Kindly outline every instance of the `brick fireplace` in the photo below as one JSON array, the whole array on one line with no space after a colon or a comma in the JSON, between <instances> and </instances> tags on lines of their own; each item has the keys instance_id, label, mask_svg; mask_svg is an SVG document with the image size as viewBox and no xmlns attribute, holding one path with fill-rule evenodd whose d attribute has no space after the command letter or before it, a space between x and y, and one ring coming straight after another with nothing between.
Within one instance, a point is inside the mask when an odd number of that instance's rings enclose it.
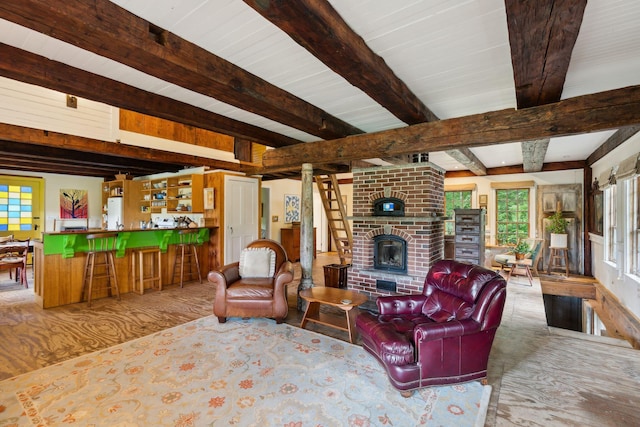
<instances>
[{"instance_id":1,"label":"brick fireplace","mask_svg":"<svg viewBox=\"0 0 640 427\"><path fill-rule=\"evenodd\" d=\"M360 169L353 169L353 216L349 217L353 225L353 260L348 275L348 288L367 294L372 299L379 295L400 294L414 294L422 291L425 276L433 263L444 257L444 170L428 162ZM394 241L400 239L406 241L406 271L398 272L387 269L375 268L374 256L376 237L387 236ZM385 216L377 206L382 199L399 200L404 204L404 216L391 215Z\"/></svg>"}]
</instances>

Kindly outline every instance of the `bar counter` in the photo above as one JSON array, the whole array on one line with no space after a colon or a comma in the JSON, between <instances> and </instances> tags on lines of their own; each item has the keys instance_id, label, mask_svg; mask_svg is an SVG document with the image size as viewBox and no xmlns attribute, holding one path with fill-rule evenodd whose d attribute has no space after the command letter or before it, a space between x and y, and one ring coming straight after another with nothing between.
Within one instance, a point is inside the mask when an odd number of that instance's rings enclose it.
<instances>
[{"instance_id":1,"label":"bar counter","mask_svg":"<svg viewBox=\"0 0 640 427\"><path fill-rule=\"evenodd\" d=\"M88 246L86 236L90 234L110 233L115 232L99 229L83 231L51 232L43 233L42 241L34 242L34 290L36 303L43 308L49 308L67 304L81 302L85 263ZM179 231L185 228L154 228L152 229L131 229L118 231L115 265L117 273L118 287L121 294L131 292L134 288L131 278L131 252L137 248L160 247L162 254L162 278L163 286L171 285L175 253L175 244L179 243ZM206 277L209 270L208 254L209 236L210 228L198 227L198 240L201 244L198 252L202 277ZM106 291L97 293L94 298L106 297Z\"/></svg>"}]
</instances>

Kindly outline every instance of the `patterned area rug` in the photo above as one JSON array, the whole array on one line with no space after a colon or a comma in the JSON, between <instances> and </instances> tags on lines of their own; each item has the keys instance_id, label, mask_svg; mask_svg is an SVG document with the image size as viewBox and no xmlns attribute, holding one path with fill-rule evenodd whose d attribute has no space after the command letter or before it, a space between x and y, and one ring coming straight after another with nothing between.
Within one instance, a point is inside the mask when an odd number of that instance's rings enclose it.
<instances>
[{"instance_id":1,"label":"patterned area rug","mask_svg":"<svg viewBox=\"0 0 640 427\"><path fill-rule=\"evenodd\" d=\"M241 426L395 426L430 425L483 426L491 389L476 382L453 386L424 389L405 400L391 387L383 370L373 358L360 347L309 331L263 319L243 320L234 318L220 325L215 317L209 316L189 323L0 382L0 425L174 426L236 425Z\"/></svg>"}]
</instances>

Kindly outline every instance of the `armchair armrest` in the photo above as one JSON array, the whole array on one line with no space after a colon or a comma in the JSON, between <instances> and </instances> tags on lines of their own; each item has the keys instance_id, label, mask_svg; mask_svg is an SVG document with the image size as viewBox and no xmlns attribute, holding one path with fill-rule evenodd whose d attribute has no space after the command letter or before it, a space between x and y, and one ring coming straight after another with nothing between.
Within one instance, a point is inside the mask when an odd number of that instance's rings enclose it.
<instances>
[{"instance_id":1,"label":"armchair armrest","mask_svg":"<svg viewBox=\"0 0 640 427\"><path fill-rule=\"evenodd\" d=\"M395 296L379 297L376 301L380 315L405 315L420 314L423 306L426 300L426 296L422 295L401 295L399 296Z\"/></svg>"},{"instance_id":2,"label":"armchair armrest","mask_svg":"<svg viewBox=\"0 0 640 427\"><path fill-rule=\"evenodd\" d=\"M440 339L467 335L479 332L481 329L481 324L471 319L465 319L458 321L450 321L439 323L428 323L416 325L414 329L414 341L418 347L421 342L431 341Z\"/></svg>"},{"instance_id":3,"label":"armchair armrest","mask_svg":"<svg viewBox=\"0 0 640 427\"><path fill-rule=\"evenodd\" d=\"M293 264L289 261L285 261L280 267L275 276L275 281L274 285L275 287L274 291L279 292L282 287L293 280Z\"/></svg>"},{"instance_id":4,"label":"armchair armrest","mask_svg":"<svg viewBox=\"0 0 640 427\"><path fill-rule=\"evenodd\" d=\"M240 279L239 272L239 261L222 267L220 270L212 271L209 272L207 277L209 282L216 284L216 289L220 289L217 292L221 290L220 288L226 289L229 284L234 282Z\"/></svg>"}]
</instances>

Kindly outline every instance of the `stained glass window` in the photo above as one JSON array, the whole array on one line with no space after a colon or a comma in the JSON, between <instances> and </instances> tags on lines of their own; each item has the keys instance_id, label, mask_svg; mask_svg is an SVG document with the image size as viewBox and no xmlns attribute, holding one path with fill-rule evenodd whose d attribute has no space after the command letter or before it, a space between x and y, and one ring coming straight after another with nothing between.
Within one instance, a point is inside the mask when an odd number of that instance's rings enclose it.
<instances>
[{"instance_id":1,"label":"stained glass window","mask_svg":"<svg viewBox=\"0 0 640 427\"><path fill-rule=\"evenodd\" d=\"M0 231L28 231L32 230L32 224L33 188L30 186L0 184Z\"/></svg>"}]
</instances>

